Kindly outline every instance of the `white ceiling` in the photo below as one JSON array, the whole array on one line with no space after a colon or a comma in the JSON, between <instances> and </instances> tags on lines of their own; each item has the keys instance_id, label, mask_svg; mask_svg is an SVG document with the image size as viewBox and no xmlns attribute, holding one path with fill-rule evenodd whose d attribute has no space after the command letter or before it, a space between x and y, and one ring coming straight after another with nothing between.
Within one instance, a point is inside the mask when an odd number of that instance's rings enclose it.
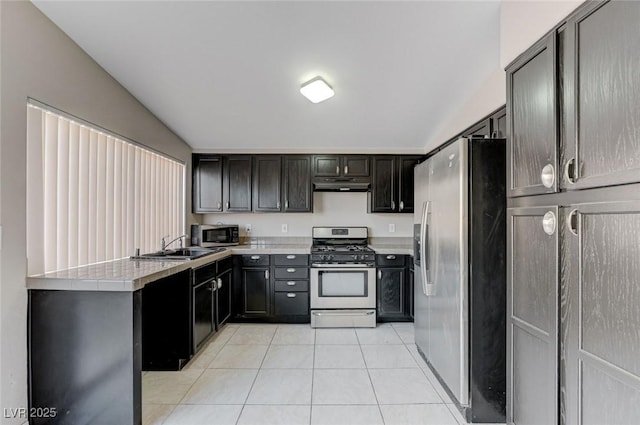
<instances>
[{"instance_id":1,"label":"white ceiling","mask_svg":"<svg viewBox=\"0 0 640 425\"><path fill-rule=\"evenodd\" d=\"M468 96L499 66L499 1L425 1L407 2L277 1L193 2L176 1L128 2L101 1L67 2L37 0L33 3L116 79L196 151L412 152L424 151L426 142L452 117ZM301 83L319 74L335 88L336 96L321 104L312 104L298 93Z\"/></svg>"}]
</instances>

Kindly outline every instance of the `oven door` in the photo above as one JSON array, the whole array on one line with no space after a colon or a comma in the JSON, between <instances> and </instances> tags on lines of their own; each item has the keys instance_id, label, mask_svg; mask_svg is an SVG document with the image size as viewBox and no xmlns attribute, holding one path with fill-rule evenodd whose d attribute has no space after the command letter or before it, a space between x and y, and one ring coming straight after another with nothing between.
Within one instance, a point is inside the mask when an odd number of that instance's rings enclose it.
<instances>
[{"instance_id":1,"label":"oven door","mask_svg":"<svg viewBox=\"0 0 640 425\"><path fill-rule=\"evenodd\" d=\"M320 267L311 269L311 309L372 309L376 307L376 289L375 268L359 267L344 268Z\"/></svg>"}]
</instances>

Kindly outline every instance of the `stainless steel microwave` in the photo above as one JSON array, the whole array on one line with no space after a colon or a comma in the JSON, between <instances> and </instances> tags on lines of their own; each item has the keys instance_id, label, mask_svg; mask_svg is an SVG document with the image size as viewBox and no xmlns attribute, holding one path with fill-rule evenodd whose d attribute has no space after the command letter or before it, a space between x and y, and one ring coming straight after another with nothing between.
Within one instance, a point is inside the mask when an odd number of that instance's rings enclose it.
<instances>
[{"instance_id":1,"label":"stainless steel microwave","mask_svg":"<svg viewBox=\"0 0 640 425\"><path fill-rule=\"evenodd\" d=\"M191 245L205 247L230 246L239 244L239 225L205 225L193 224L191 227Z\"/></svg>"}]
</instances>

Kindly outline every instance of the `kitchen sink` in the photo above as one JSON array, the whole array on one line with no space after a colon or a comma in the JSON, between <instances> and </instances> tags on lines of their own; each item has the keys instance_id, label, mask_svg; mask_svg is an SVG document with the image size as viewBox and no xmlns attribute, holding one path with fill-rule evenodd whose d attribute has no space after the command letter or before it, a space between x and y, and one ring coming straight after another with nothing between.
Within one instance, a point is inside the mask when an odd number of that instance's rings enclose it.
<instances>
[{"instance_id":1,"label":"kitchen sink","mask_svg":"<svg viewBox=\"0 0 640 425\"><path fill-rule=\"evenodd\" d=\"M195 259L225 251L227 248L210 248L188 247L187 248L171 249L138 255L129 257L135 260L162 260L185 261Z\"/></svg>"}]
</instances>

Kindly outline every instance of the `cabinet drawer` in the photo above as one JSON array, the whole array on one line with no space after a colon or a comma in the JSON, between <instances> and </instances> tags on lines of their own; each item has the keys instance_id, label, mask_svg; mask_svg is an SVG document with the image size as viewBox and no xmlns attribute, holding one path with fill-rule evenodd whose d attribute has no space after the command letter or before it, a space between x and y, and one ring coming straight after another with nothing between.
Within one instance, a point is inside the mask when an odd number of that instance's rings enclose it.
<instances>
[{"instance_id":1,"label":"cabinet drawer","mask_svg":"<svg viewBox=\"0 0 640 425\"><path fill-rule=\"evenodd\" d=\"M376 262L378 267L404 267L406 260L406 255L390 254L377 254L376 257Z\"/></svg>"},{"instance_id":2,"label":"cabinet drawer","mask_svg":"<svg viewBox=\"0 0 640 425\"><path fill-rule=\"evenodd\" d=\"M219 275L224 272L233 268L233 260L231 256L228 257L218 261L217 271L218 275Z\"/></svg>"},{"instance_id":3,"label":"cabinet drawer","mask_svg":"<svg viewBox=\"0 0 640 425\"><path fill-rule=\"evenodd\" d=\"M274 255L274 264L277 266L303 265L308 265L308 255L304 254L289 254L285 255L284 254L280 255Z\"/></svg>"},{"instance_id":4,"label":"cabinet drawer","mask_svg":"<svg viewBox=\"0 0 640 425\"><path fill-rule=\"evenodd\" d=\"M309 315L309 297L308 292L279 292L275 294L275 315L279 316L290 315Z\"/></svg>"},{"instance_id":5,"label":"cabinet drawer","mask_svg":"<svg viewBox=\"0 0 640 425\"><path fill-rule=\"evenodd\" d=\"M305 280L276 280L275 283L275 292L298 292L302 291L305 292L309 290L309 281Z\"/></svg>"},{"instance_id":6,"label":"cabinet drawer","mask_svg":"<svg viewBox=\"0 0 640 425\"><path fill-rule=\"evenodd\" d=\"M194 276L194 284L198 284L204 282L213 278L217 276L217 262L214 262L207 264L193 270Z\"/></svg>"},{"instance_id":7,"label":"cabinet drawer","mask_svg":"<svg viewBox=\"0 0 640 425\"><path fill-rule=\"evenodd\" d=\"M281 267L275 268L275 279L304 279L308 278L309 270L307 267L295 267Z\"/></svg>"},{"instance_id":8,"label":"cabinet drawer","mask_svg":"<svg viewBox=\"0 0 640 425\"><path fill-rule=\"evenodd\" d=\"M270 264L269 255L265 254L258 254L254 255L242 255L242 266L267 266Z\"/></svg>"}]
</instances>

